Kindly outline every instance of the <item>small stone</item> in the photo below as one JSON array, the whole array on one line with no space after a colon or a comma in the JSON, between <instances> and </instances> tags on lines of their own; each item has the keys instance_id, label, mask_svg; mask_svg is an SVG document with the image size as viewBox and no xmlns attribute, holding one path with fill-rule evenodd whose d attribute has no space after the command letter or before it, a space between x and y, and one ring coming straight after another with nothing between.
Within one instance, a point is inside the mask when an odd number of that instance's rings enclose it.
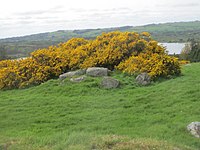
<instances>
[{"instance_id":1,"label":"small stone","mask_svg":"<svg viewBox=\"0 0 200 150\"><path fill-rule=\"evenodd\" d=\"M185 64L185 66L191 66L191 64Z\"/></svg>"},{"instance_id":2,"label":"small stone","mask_svg":"<svg viewBox=\"0 0 200 150\"><path fill-rule=\"evenodd\" d=\"M194 136L198 138L200 138L200 122L194 122L190 123L187 127L187 130Z\"/></svg>"},{"instance_id":3,"label":"small stone","mask_svg":"<svg viewBox=\"0 0 200 150\"><path fill-rule=\"evenodd\" d=\"M104 77L101 82L101 85L102 87L107 89L116 88L118 87L120 82L116 79L109 77Z\"/></svg>"},{"instance_id":4,"label":"small stone","mask_svg":"<svg viewBox=\"0 0 200 150\"><path fill-rule=\"evenodd\" d=\"M72 78L69 80L72 82L81 82L85 80L86 76L80 76L82 77Z\"/></svg>"}]
</instances>

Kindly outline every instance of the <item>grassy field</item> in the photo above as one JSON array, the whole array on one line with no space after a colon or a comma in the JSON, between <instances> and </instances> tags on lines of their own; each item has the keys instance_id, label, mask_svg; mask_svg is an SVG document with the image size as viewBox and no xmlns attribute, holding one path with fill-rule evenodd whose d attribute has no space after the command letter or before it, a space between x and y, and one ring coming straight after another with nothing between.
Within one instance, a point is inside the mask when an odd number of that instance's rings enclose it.
<instances>
[{"instance_id":1,"label":"grassy field","mask_svg":"<svg viewBox=\"0 0 200 150\"><path fill-rule=\"evenodd\" d=\"M187 149L196 150L200 150L200 140L192 136L187 132L186 127L191 121L200 121L200 63L183 66L181 77L155 82L146 87L142 87L135 85L134 78L122 74L116 73L112 75L121 81L121 86L117 89L107 90L97 86L102 78L87 78L83 83L71 83L67 80L61 83L59 80L51 80L39 86L18 90L0 91L0 150L8 149L13 150L49 150L62 150L115 149L122 149L161 150L159 149L183 150Z\"/></svg>"}]
</instances>

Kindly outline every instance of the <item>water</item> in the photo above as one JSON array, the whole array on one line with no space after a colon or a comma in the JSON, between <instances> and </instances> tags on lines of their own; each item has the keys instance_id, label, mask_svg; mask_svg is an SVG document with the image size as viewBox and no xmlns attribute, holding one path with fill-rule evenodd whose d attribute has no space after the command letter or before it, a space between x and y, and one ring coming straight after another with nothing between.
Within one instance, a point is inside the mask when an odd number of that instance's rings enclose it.
<instances>
[{"instance_id":1,"label":"water","mask_svg":"<svg viewBox=\"0 0 200 150\"><path fill-rule=\"evenodd\" d=\"M185 47L185 43L159 43L162 45L165 47L166 47L166 49L168 52L168 54L180 54L183 48Z\"/></svg>"}]
</instances>

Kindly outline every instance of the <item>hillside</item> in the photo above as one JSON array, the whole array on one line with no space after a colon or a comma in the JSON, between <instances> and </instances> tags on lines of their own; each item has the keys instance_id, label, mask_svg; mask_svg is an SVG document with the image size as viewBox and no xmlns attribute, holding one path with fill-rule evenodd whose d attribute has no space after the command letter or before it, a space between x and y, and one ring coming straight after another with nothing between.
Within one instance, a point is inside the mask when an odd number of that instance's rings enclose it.
<instances>
[{"instance_id":1,"label":"hillside","mask_svg":"<svg viewBox=\"0 0 200 150\"><path fill-rule=\"evenodd\" d=\"M180 22L170 23L158 24L154 24L143 26L133 27L132 30L138 32L147 31L152 34L152 37L156 40L160 42L178 42L182 43L183 42L187 42L188 39L192 39L192 38L196 39L200 39L200 21L197 21L193 22Z\"/></svg>"},{"instance_id":2,"label":"hillside","mask_svg":"<svg viewBox=\"0 0 200 150\"><path fill-rule=\"evenodd\" d=\"M112 76L120 80L121 84L120 88L108 90L100 88L98 85L101 78L89 78L81 83L71 83L68 79L61 83L58 79L51 80L41 85L26 89L16 90L0 91L0 149L11 149L62 150L114 149L129 149L133 148L141 150L172 150L176 149L187 150L198 150L200 146L199 139L194 138L187 132L186 127L191 121L199 121L200 89L199 85L200 81L200 64L196 63L182 67L182 76L168 80L160 80L147 87L141 87L136 85L133 77L113 72Z\"/></svg>"},{"instance_id":3,"label":"hillside","mask_svg":"<svg viewBox=\"0 0 200 150\"><path fill-rule=\"evenodd\" d=\"M108 32L117 30L124 31L130 31L141 32L146 31L151 33L152 37L156 40L160 42L185 42L190 38L200 39L199 34L200 36L200 21L196 21L192 22L181 22L169 23L157 24L153 24L142 26L128 26L112 28L96 29L73 30L61 30L54 32L44 33L26 36L21 37L17 37L4 39L0 39L0 45L5 45L7 50L8 54L12 56L21 57L26 56L31 52L37 49L47 47L51 45L55 45L61 42L65 42L73 37L83 37L87 39L90 39L95 37L103 32Z\"/></svg>"}]
</instances>

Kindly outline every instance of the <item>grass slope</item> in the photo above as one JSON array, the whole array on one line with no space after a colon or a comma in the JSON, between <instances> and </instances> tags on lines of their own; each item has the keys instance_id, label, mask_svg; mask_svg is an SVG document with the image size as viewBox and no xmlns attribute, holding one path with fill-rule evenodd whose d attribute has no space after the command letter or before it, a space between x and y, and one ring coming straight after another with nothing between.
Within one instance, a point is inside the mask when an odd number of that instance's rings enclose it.
<instances>
[{"instance_id":1,"label":"grass slope","mask_svg":"<svg viewBox=\"0 0 200 150\"><path fill-rule=\"evenodd\" d=\"M98 87L98 83L100 82L101 78L89 78L85 81L81 83L71 83L67 80L61 84L59 80L51 80L39 86L29 88L20 90L0 91L0 149L8 148L9 149L41 149L39 150L52 149L60 150L67 149L75 150L90 149L140 149L144 150L155 149L174 149L174 147L181 149L189 149L198 150L200 147L200 143L199 139L192 137L186 130L186 126L193 121L200 121L199 115L200 113L200 103L199 99L200 95L200 64L197 63L190 66L183 66L183 75L179 77L154 83L146 87L140 87L135 84L133 78L122 74L115 73L113 76L121 81L121 87L117 89L108 90Z\"/></svg>"}]
</instances>

